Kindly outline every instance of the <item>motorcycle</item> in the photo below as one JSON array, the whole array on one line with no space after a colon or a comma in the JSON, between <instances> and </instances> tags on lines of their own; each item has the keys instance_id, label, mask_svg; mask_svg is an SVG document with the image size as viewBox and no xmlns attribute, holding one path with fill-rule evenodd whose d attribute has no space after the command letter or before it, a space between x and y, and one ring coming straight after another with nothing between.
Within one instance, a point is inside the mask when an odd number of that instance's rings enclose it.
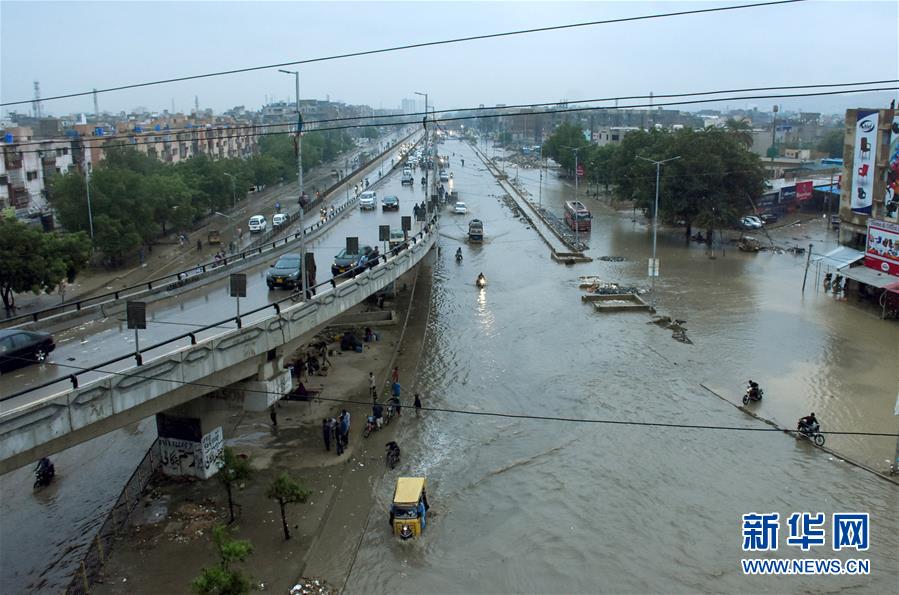
<instances>
[{"instance_id":1,"label":"motorcycle","mask_svg":"<svg viewBox=\"0 0 899 595\"><path fill-rule=\"evenodd\" d=\"M797 438L804 438L813 441L816 446L823 446L825 442L825 437L820 431L820 426L811 427L804 425L800 425L797 430Z\"/></svg>"},{"instance_id":2,"label":"motorcycle","mask_svg":"<svg viewBox=\"0 0 899 595\"><path fill-rule=\"evenodd\" d=\"M486 277L482 276L479 276L476 281L476 286L479 288L484 288L486 285Z\"/></svg>"},{"instance_id":3,"label":"motorcycle","mask_svg":"<svg viewBox=\"0 0 899 595\"><path fill-rule=\"evenodd\" d=\"M455 255L455 258L457 262L462 262L463 258L463 256L461 252L457 252Z\"/></svg>"},{"instance_id":4,"label":"motorcycle","mask_svg":"<svg viewBox=\"0 0 899 595\"><path fill-rule=\"evenodd\" d=\"M55 468L53 464L49 459L44 458L39 461L37 468L35 470L35 477L36 477L33 488L37 489L48 486L52 481L55 475Z\"/></svg>"},{"instance_id":5,"label":"motorcycle","mask_svg":"<svg viewBox=\"0 0 899 595\"><path fill-rule=\"evenodd\" d=\"M372 416L368 416L363 432L363 437L366 438L379 429L376 419Z\"/></svg>"},{"instance_id":6,"label":"motorcycle","mask_svg":"<svg viewBox=\"0 0 899 595\"><path fill-rule=\"evenodd\" d=\"M743 405L747 405L751 402L756 402L762 400L764 392L762 388L758 387L756 393L753 393L752 388L751 386L746 389L744 396L742 398Z\"/></svg>"},{"instance_id":7,"label":"motorcycle","mask_svg":"<svg viewBox=\"0 0 899 595\"><path fill-rule=\"evenodd\" d=\"M398 465L400 461L400 449L396 442L393 441L386 444L386 464L390 469L394 469Z\"/></svg>"}]
</instances>

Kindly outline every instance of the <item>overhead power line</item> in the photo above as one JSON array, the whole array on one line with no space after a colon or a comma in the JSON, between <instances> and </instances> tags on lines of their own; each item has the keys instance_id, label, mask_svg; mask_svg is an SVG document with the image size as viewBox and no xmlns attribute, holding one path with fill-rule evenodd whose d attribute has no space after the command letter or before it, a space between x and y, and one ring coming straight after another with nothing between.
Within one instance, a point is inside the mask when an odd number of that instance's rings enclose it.
<instances>
[{"instance_id":1,"label":"overhead power line","mask_svg":"<svg viewBox=\"0 0 899 595\"><path fill-rule=\"evenodd\" d=\"M621 110L641 108L651 108L766 99L782 99L804 97L827 96L843 94L862 93L899 90L899 86L887 86L883 87L846 89L830 91L769 95L754 95L719 97L681 101L665 102L654 101L647 103L612 106L592 106L543 110L531 112L493 113L464 116L436 118L435 122L440 123L495 118L529 117L550 114ZM366 123L341 126L321 127L314 129L314 132L323 132L353 129L368 126ZM159 143L163 141L140 140L140 141L101 146L104 149ZM422 121L414 120L377 124L382 127L420 126ZM254 132L255 137L295 134L295 131ZM19 153L40 153L49 150L45 149L20 150ZM105 139L109 137L81 137L82 140L90 140ZM220 137L227 139L248 134L242 133ZM21 144L34 144L33 140L22 143L14 143L6 146L15 146ZM160 135L168 134L168 131L158 131Z\"/></svg>"},{"instance_id":2,"label":"overhead power line","mask_svg":"<svg viewBox=\"0 0 899 595\"><path fill-rule=\"evenodd\" d=\"M479 411L440 407L424 407L420 410L438 413L444 413L473 416L586 424L664 428L748 432L775 432L782 433L788 431L780 428L727 426L711 424L696 424L661 422L617 420L594 418L524 414L490 411ZM193 381L187 381L108 370L95 370L75 365L52 362L45 362L58 367L67 368L138 379L220 390L230 387ZM896 438L899 434L893 433L850 431L821 431L820 434L835 435L846 435ZM317 396L309 397L328 402L372 406L371 401ZM242 388L242 392L254 394L284 396L277 392L246 388ZM13 358L22 361L33 362L22 358ZM59 382L65 382L67 378L61 378ZM402 405L410 410L410 405Z\"/></svg>"},{"instance_id":3,"label":"overhead power line","mask_svg":"<svg viewBox=\"0 0 899 595\"><path fill-rule=\"evenodd\" d=\"M655 100L751 92L850 87L857 87L882 84L897 83L899 79L887 79L885 80L824 84L789 85L718 90L712 91L641 95L569 100L564 102L554 101L518 104L506 104L500 107L467 107L437 110L399 114L336 117L304 121L304 126L319 124L365 121L355 126L379 126L378 122L366 123L372 121L440 114L453 114L477 111L477 112L508 111L519 109L530 109L541 107L624 101L638 99L649 99ZM197 126L177 128L143 130L104 135L103 139L109 140L133 138L137 134L149 134L168 135L194 132L199 130L206 131L220 131L227 130L231 132L254 131L267 128L292 126L292 121L266 124L247 124L207 126ZM295 134L295 131L288 131L287 134ZM626 109L623 107L611 109ZM730 99L725 97L722 101Z\"/></svg>"},{"instance_id":4,"label":"overhead power line","mask_svg":"<svg viewBox=\"0 0 899 595\"><path fill-rule=\"evenodd\" d=\"M663 13L575 23L455 38L368 50L286 62L219 71L208 73L178 77L64 94L42 98L43 102L55 100L172 83L207 78L328 61L415 49L490 39L611 24L738 10L804 2L807 0L776 0L776 1ZM31 103L33 99L0 103L1 107Z\"/></svg>"}]
</instances>

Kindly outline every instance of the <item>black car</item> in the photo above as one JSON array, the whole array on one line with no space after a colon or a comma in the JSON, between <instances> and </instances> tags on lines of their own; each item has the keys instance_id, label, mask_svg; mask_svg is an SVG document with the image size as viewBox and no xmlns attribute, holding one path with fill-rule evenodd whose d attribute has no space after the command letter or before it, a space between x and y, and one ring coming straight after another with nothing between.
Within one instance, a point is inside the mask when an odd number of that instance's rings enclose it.
<instances>
[{"instance_id":1,"label":"black car","mask_svg":"<svg viewBox=\"0 0 899 595\"><path fill-rule=\"evenodd\" d=\"M393 195L387 195L382 200L382 210L385 211L392 210L399 211L399 198Z\"/></svg>"},{"instance_id":2,"label":"black car","mask_svg":"<svg viewBox=\"0 0 899 595\"><path fill-rule=\"evenodd\" d=\"M266 277L266 281L270 290L280 287L289 289L294 288L301 284L301 254L289 253L281 256L271 267L268 271Z\"/></svg>"},{"instance_id":3,"label":"black car","mask_svg":"<svg viewBox=\"0 0 899 595\"><path fill-rule=\"evenodd\" d=\"M772 223L778 221L778 215L774 213L763 213L758 216L765 223Z\"/></svg>"},{"instance_id":4,"label":"black car","mask_svg":"<svg viewBox=\"0 0 899 595\"><path fill-rule=\"evenodd\" d=\"M0 330L0 371L10 370L34 362L43 362L49 353L55 349L55 344L52 336L48 333L13 329Z\"/></svg>"},{"instance_id":5,"label":"black car","mask_svg":"<svg viewBox=\"0 0 899 595\"><path fill-rule=\"evenodd\" d=\"M371 255L378 256L378 250L369 246L359 246L359 252L351 253L344 249L336 255L331 268L332 276L337 276L354 270L365 264L369 259Z\"/></svg>"}]
</instances>

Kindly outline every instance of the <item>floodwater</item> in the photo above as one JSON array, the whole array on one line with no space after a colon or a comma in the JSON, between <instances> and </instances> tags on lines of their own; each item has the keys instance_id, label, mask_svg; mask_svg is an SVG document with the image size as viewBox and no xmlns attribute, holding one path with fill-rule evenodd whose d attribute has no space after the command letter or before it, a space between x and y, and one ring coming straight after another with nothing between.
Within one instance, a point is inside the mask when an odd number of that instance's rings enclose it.
<instances>
[{"instance_id":1,"label":"floodwater","mask_svg":"<svg viewBox=\"0 0 899 595\"><path fill-rule=\"evenodd\" d=\"M620 592L779 592L805 589L891 593L899 580L899 488L783 434L533 421L430 413L404 430L402 474L428 476L433 517L422 541L400 544L389 533L386 518L395 473L385 476L346 589L350 592ZM742 254L729 245L710 254L700 245L685 246L680 232L660 232L661 274L655 292L659 313L685 320L691 345L676 342L645 313L598 314L580 300L577 275L593 275L626 285L644 285L650 237L642 217L610 211L586 199L595 216L588 255L625 258L567 267L551 262L546 245L502 202L501 191L468 146L452 141L439 146L452 159L453 183L471 213L442 217L442 254L436 269L429 334L418 376L425 405L473 410L625 421L655 421L748 428L765 427L700 387L700 382L737 401L748 377L760 381L766 398L753 409L785 427L814 410L827 430L896 432L898 326L822 292L812 273L804 296L800 291L805 259L787 254ZM7 592L60 591L85 545L72 535L92 535L155 435L152 420L87 443L54 457L63 480L33 495L29 468L0 477L0 578ZM742 513L779 512L783 518L795 511L872 513L871 550L855 557L871 559L872 574L865 577L749 578L739 569ZM827 446L873 467L884 468L895 449L896 439L829 435ZM540 188L538 171L521 169L518 174L531 193L557 212L573 191L550 174ZM826 250L836 239L819 224L780 231L777 242ZM362 241L395 214L355 214L319 246L336 253L342 236L366 223ZM468 219L483 219L489 240L481 246L464 243ZM380 192L400 195L404 215L414 195L391 179ZM481 270L490 279L481 292L472 283ZM783 543L776 557L803 557ZM451 255L461 244L465 261L457 266ZM824 549L813 557L854 557Z\"/></svg>"},{"instance_id":2,"label":"floodwater","mask_svg":"<svg viewBox=\"0 0 899 595\"><path fill-rule=\"evenodd\" d=\"M404 465L377 486L377 502L346 587L348 592L504 593L509 592L720 593L842 590L873 593L894 592L899 580L899 487L781 433L584 424L433 413L404 430ZM599 261L567 268L551 261L544 243L497 198L501 193L467 145L449 141L440 153L453 153L454 183L471 210L467 218L443 217L442 256L436 270L429 334L418 387L427 405L468 410L641 422L646 421L752 428L767 428L699 386L701 382L738 401L747 378L758 380L767 391L756 412L785 426L814 410L826 429L896 433L897 325L817 290L812 277L804 295L800 292L805 259L788 254L743 254L728 246L709 255L702 245L685 246L681 232L660 234L661 276L655 284L659 313L685 320L692 345L676 342L645 313L597 313L580 301L577 275L594 275L626 285L644 285L651 240L644 222L586 201L595 214L589 256L624 256L625 262ZM766 556L742 553L741 514L791 512L871 512L871 549L853 556L871 560L870 576L751 577L743 575L739 559ZM433 513L424 538L404 544L392 537L386 521L395 475L426 475ZM830 436L827 445L873 467L885 468L895 448L895 438ZM538 171L519 171L531 193L558 212L571 190L550 174L540 193ZM828 237L822 226L813 223L781 232L778 243L826 249ZM780 550L768 558L852 558L827 546L807 553L786 544L786 523L782 522ZM481 246L464 244L464 225L471 216L484 220L489 241ZM481 270L490 279L481 292L472 283ZM461 244L465 260L457 265L451 256Z\"/></svg>"}]
</instances>

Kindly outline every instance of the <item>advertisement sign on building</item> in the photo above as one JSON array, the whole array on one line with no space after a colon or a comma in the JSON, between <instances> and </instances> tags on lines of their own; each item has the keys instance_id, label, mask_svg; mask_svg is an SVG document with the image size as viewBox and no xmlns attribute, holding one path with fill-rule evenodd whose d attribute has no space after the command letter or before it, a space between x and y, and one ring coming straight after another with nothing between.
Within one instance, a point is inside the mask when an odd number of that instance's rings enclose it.
<instances>
[{"instance_id":1,"label":"advertisement sign on building","mask_svg":"<svg viewBox=\"0 0 899 595\"><path fill-rule=\"evenodd\" d=\"M899 277L899 224L884 221L870 220L869 222L864 262L867 267Z\"/></svg>"},{"instance_id":2,"label":"advertisement sign on building","mask_svg":"<svg viewBox=\"0 0 899 595\"><path fill-rule=\"evenodd\" d=\"M812 198L813 190L813 181L805 181L803 182L796 182L796 197L800 202L803 201L809 200Z\"/></svg>"},{"instance_id":3,"label":"advertisement sign on building","mask_svg":"<svg viewBox=\"0 0 899 595\"><path fill-rule=\"evenodd\" d=\"M585 173L585 169L583 163L579 163L577 166L577 177L581 178L584 177Z\"/></svg>"},{"instance_id":4,"label":"advertisement sign on building","mask_svg":"<svg viewBox=\"0 0 899 595\"><path fill-rule=\"evenodd\" d=\"M895 222L899 222L899 115L895 115L892 122L890 141L887 165L886 186L884 201L884 215L886 219Z\"/></svg>"},{"instance_id":5,"label":"advertisement sign on building","mask_svg":"<svg viewBox=\"0 0 899 595\"><path fill-rule=\"evenodd\" d=\"M873 196L874 168L877 149L878 110L858 110L855 134L853 179L850 189L850 203L852 211L863 214L871 215Z\"/></svg>"}]
</instances>

